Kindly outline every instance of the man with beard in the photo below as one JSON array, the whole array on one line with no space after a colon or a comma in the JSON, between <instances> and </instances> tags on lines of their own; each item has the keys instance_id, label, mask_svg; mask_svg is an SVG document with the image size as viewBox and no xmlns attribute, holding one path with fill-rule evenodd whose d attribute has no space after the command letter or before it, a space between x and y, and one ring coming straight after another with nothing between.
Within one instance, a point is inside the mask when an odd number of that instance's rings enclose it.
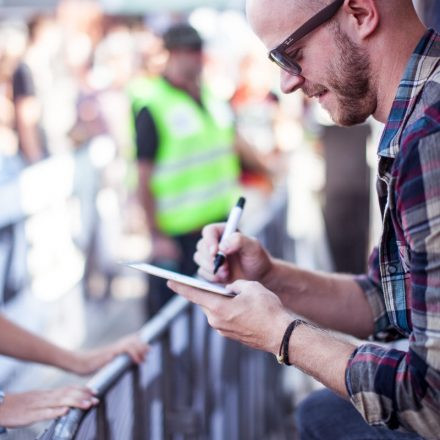
<instances>
[{"instance_id":1,"label":"man with beard","mask_svg":"<svg viewBox=\"0 0 440 440\"><path fill-rule=\"evenodd\" d=\"M440 36L422 25L410 0L247 0L247 12L250 24L269 50L269 58L281 67L281 88L286 94L301 89L307 96L316 98L338 124L347 126L363 122L369 115L386 124L378 150L378 193L383 219L382 236L369 261L368 273L364 276L317 273L274 259L254 240L235 232L219 249L227 256L227 263L213 276L213 260L224 225L206 226L194 258L199 265L199 273L209 280L225 283L238 295L232 300L172 282L170 286L189 300L202 305L211 325L224 335L256 348L275 354L281 363L295 366L322 382L327 388L310 396L296 412L301 439L440 439L440 94ZM404 351L372 343L353 344L336 338L322 329L331 329L361 338L374 337L379 341L407 338L408 346ZM294 318L292 312L314 323L310 324Z\"/></svg>"}]
</instances>

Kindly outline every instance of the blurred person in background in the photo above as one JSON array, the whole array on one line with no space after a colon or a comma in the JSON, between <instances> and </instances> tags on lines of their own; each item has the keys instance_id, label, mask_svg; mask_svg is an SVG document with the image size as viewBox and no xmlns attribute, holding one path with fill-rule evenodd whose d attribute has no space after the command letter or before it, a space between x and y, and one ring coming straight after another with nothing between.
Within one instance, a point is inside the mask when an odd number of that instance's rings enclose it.
<instances>
[{"instance_id":1,"label":"blurred person in background","mask_svg":"<svg viewBox=\"0 0 440 440\"><path fill-rule=\"evenodd\" d=\"M236 116L236 126L238 138L244 140L253 146L270 169L276 170L278 178L284 175L286 158L282 153L278 132L278 128L282 117L280 98L272 89L274 76L272 66L268 66L254 51L250 51L240 60L238 82L230 102ZM241 184L260 188L270 192L272 188L272 178L267 172L250 168L242 163Z\"/></svg>"},{"instance_id":2,"label":"blurred person in background","mask_svg":"<svg viewBox=\"0 0 440 440\"><path fill-rule=\"evenodd\" d=\"M0 182L6 180L14 175L21 167L18 158L18 144L15 126L15 111L13 97L12 76L24 52L26 45L26 36L25 31L22 26L16 23L11 23L5 22L0 24L0 107L2 110L0 113Z\"/></svg>"},{"instance_id":3,"label":"blurred person in background","mask_svg":"<svg viewBox=\"0 0 440 440\"><path fill-rule=\"evenodd\" d=\"M108 128L103 116L102 104L100 102L100 96L103 90L107 85L107 81L97 83L93 76L94 60L94 53L91 39L87 34L78 32L70 37L67 42L65 53L66 63L75 82L76 89L75 110L75 120L68 134L75 148L78 149L85 147L95 138L108 133Z\"/></svg>"},{"instance_id":4,"label":"blurred person in background","mask_svg":"<svg viewBox=\"0 0 440 440\"><path fill-rule=\"evenodd\" d=\"M31 362L35 362L52 366L80 375L88 375L94 373L120 354L128 354L134 363L140 363L144 361L148 349L147 345L142 342L137 334L132 334L122 338L113 343L103 347L84 351L73 351L62 348L24 329L0 315L0 354ZM7 428L15 428L25 426L40 421L52 419L62 416L72 407L87 409L99 403L93 391L83 386L68 386L51 390L36 390L28 392L11 394L0 391L0 432Z\"/></svg>"},{"instance_id":5,"label":"blurred person in background","mask_svg":"<svg viewBox=\"0 0 440 440\"><path fill-rule=\"evenodd\" d=\"M103 98L112 84L107 74L101 77L97 70L105 67L96 64L96 52L93 48L93 42L91 38L86 32L77 30L68 37L65 49L65 59L71 75L75 82L75 115L73 123L68 132L69 139L77 152L76 157L83 158L93 154L106 165L91 173L86 162L77 168L77 184L76 193L83 206L89 209L81 209L82 221L82 232L76 240L80 245L86 258L83 282L85 296L90 299L104 299L109 297L114 263L116 258L110 246L118 240L117 228L108 233L108 219L111 223L118 222L119 216L119 209L112 210L111 215L104 216L100 196L105 191L109 194L114 194L110 187L107 176L112 176L113 169L112 165L116 156L116 142L109 129L110 124L105 116L105 104ZM123 111L117 104L112 107Z\"/></svg>"},{"instance_id":6,"label":"blurred person in background","mask_svg":"<svg viewBox=\"0 0 440 440\"><path fill-rule=\"evenodd\" d=\"M152 260L154 264L189 275L195 273L197 267L191 258L200 235L200 229L209 222L224 219L227 215L236 198L238 186L239 166L238 158L233 148L234 137L231 112L227 105L214 97L201 83L203 64L203 42L198 32L190 24L178 23L170 27L163 36L164 45L169 55L162 75L148 79L136 90L131 89L136 136L138 169L138 187L140 202L144 208L152 244ZM166 283L158 277L150 277L147 299L147 314L152 317L174 294L166 287Z\"/></svg>"},{"instance_id":7,"label":"blurred person in background","mask_svg":"<svg viewBox=\"0 0 440 440\"><path fill-rule=\"evenodd\" d=\"M53 24L53 20L50 16L36 15L28 21L28 45L12 76L13 94L13 99L15 110L15 123L19 145L19 150L26 163L30 164L38 161L48 156L48 149L46 136L42 127L42 120L43 112L41 94L37 91L36 84L40 87L44 84L50 82L47 69L49 61L50 51L46 44L49 30Z\"/></svg>"},{"instance_id":8,"label":"blurred person in background","mask_svg":"<svg viewBox=\"0 0 440 440\"><path fill-rule=\"evenodd\" d=\"M138 169L138 188L140 201L144 209L152 243L152 260L154 264L189 275L197 270L192 258L201 228L207 223L225 218L236 200L240 170L239 158L252 166L268 172L250 146L238 142L234 132L233 115L228 104L218 98L202 84L203 56L203 42L198 32L187 23L178 23L171 26L163 35L164 47L169 52L162 76L146 78L142 81L137 79L136 86L129 87L135 123ZM147 314L152 317L174 294L166 287L165 281L157 277L150 277L147 301Z\"/></svg>"},{"instance_id":9,"label":"blurred person in background","mask_svg":"<svg viewBox=\"0 0 440 440\"><path fill-rule=\"evenodd\" d=\"M102 33L91 28L87 20L81 21L79 16L74 16L78 23L72 29L67 40L65 53L66 63L76 83L75 117L68 134L75 148L82 151L77 157L84 155L88 151L105 164L98 174L91 176L84 167L78 170L80 184L81 199L86 203L93 197L93 209L84 212L83 221L86 233L81 244L87 257L84 280L85 292L88 298L99 299L108 299L111 293L112 283L120 268L116 263L120 256L123 209L120 207L124 200L123 169L126 162L125 154L131 144L129 103L124 88L132 73L134 45L130 30L122 18L103 26L104 17L98 18L96 5L86 2L80 6L85 14L90 14L93 23L105 28ZM66 2L63 8L72 6L71 2ZM84 184L87 178L91 179L88 184Z\"/></svg>"},{"instance_id":10,"label":"blurred person in background","mask_svg":"<svg viewBox=\"0 0 440 440\"><path fill-rule=\"evenodd\" d=\"M20 134L27 133L26 119L32 111L32 105L24 98L17 96L17 75L27 44L27 29L24 24L13 21L4 21L0 27L0 161L0 185L10 182L18 176L23 169L30 161L26 151L20 148ZM26 252L25 228L23 222L0 228L0 254L6 254L6 258L0 258L0 274L6 274L0 282L0 291L2 300L12 297L25 286L28 275L27 266L23 264L23 257ZM19 131L18 124L23 130ZM3 210L7 212L7 207ZM20 119L20 115L24 117Z\"/></svg>"}]
</instances>

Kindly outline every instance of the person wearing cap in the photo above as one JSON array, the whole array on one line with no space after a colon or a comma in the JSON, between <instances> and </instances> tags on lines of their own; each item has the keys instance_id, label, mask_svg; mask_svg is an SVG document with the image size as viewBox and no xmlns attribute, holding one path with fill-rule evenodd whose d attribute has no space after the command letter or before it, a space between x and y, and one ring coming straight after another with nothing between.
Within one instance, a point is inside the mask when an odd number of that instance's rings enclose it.
<instances>
[{"instance_id":1,"label":"person wearing cap","mask_svg":"<svg viewBox=\"0 0 440 440\"><path fill-rule=\"evenodd\" d=\"M203 67L203 42L198 32L189 24L179 23L170 27L163 35L164 45L169 54L162 76L146 78L130 91L135 128L138 170L138 193L147 218L147 223L153 246L152 259L154 264L192 276L196 271L197 267L192 258L202 227L206 224L225 219L236 198L240 171L239 160L234 149L234 131L232 114L228 105L214 96L200 81ZM149 292L147 296L147 314L151 317L174 295L158 277L151 277L149 281Z\"/></svg>"}]
</instances>

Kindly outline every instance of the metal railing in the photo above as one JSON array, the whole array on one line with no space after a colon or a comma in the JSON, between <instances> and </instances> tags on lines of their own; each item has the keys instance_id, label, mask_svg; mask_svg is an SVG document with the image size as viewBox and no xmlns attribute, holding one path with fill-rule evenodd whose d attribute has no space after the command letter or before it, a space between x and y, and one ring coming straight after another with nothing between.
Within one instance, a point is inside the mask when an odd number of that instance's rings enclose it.
<instances>
[{"instance_id":1,"label":"metal railing","mask_svg":"<svg viewBox=\"0 0 440 440\"><path fill-rule=\"evenodd\" d=\"M288 416L290 399L282 389L282 369L271 355L250 349L220 336L210 328L203 313L180 297L176 297L141 329L141 338L152 346L145 363L138 367L133 365L127 356L121 355L95 375L88 384L101 400L98 406L86 412L74 408L65 416L53 422L38 440L103 439L212 439L231 440L246 439L287 438L290 425ZM283 257L289 246L285 225L286 213L286 198L283 191L278 191L273 198L253 231L246 231L259 238L275 256Z\"/></svg>"}]
</instances>

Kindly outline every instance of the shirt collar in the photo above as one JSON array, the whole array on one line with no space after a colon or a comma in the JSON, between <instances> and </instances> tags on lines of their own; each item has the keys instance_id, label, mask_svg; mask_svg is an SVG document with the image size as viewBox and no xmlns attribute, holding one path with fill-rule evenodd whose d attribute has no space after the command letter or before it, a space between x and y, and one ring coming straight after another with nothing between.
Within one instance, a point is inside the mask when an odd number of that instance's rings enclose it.
<instances>
[{"instance_id":1,"label":"shirt collar","mask_svg":"<svg viewBox=\"0 0 440 440\"><path fill-rule=\"evenodd\" d=\"M413 110L419 94L422 90L426 82L439 62L440 52L440 34L430 29L423 36L410 58L407 65L403 76L400 82L391 110L389 117L384 129L377 153L381 156L395 158L399 150L399 143L402 132L406 125L405 122L407 121Z\"/></svg>"}]
</instances>

